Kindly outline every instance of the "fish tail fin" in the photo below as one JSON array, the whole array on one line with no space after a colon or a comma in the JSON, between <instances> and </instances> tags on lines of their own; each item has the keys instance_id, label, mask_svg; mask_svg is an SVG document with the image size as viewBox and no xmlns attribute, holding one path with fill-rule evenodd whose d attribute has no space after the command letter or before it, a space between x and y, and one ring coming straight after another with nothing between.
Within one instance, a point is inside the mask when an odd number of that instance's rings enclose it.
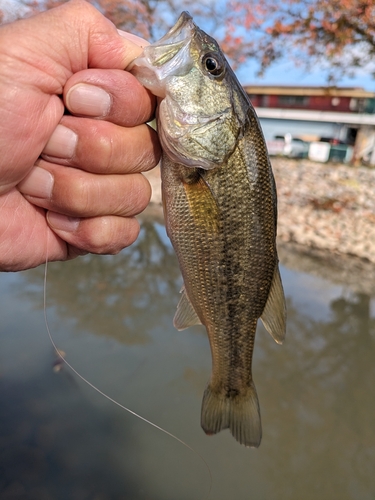
<instances>
[{"instance_id":1,"label":"fish tail fin","mask_svg":"<svg viewBox=\"0 0 375 500\"><path fill-rule=\"evenodd\" d=\"M258 447L261 441L262 433L259 404L255 386L252 382L246 393L240 396L228 396L224 394L214 392L209 384L205 391L202 402L201 425L205 433L209 435L215 434L224 429L229 428L231 433L238 442L248 447Z\"/></svg>"}]
</instances>

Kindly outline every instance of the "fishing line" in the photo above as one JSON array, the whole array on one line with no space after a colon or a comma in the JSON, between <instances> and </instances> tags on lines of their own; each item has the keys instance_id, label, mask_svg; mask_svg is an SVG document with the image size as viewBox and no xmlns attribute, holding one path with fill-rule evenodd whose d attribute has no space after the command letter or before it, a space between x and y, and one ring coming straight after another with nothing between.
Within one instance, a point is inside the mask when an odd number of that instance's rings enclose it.
<instances>
[{"instance_id":1,"label":"fishing line","mask_svg":"<svg viewBox=\"0 0 375 500\"><path fill-rule=\"evenodd\" d=\"M48 260L49 234L47 228L46 249L46 257L44 275L43 304L44 314L44 319L47 332L52 345L57 355L64 364L78 377L95 391L108 400L122 409L175 440L181 444L197 456L198 456L205 466L209 475L210 481L209 490L205 500L209 498L212 489L213 481L212 473L208 464L202 455L178 437L139 414L123 405L106 394L84 377L68 362L57 347L52 336L48 323L47 312L47 282Z\"/></svg>"}]
</instances>

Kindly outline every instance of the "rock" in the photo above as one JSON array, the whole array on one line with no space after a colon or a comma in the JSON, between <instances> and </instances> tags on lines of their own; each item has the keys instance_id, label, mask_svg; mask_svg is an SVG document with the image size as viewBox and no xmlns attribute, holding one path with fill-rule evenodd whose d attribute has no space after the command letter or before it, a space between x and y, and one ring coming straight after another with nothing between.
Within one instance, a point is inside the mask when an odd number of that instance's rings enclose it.
<instances>
[{"instance_id":1,"label":"rock","mask_svg":"<svg viewBox=\"0 0 375 500\"><path fill-rule=\"evenodd\" d=\"M305 160L298 161L281 158L272 158L272 164L278 191L278 205L279 209L278 226L278 233L280 240L292 242L322 250L328 250L335 253L352 255L375 262L375 171L364 167L352 167L345 165L320 164Z\"/></svg>"}]
</instances>

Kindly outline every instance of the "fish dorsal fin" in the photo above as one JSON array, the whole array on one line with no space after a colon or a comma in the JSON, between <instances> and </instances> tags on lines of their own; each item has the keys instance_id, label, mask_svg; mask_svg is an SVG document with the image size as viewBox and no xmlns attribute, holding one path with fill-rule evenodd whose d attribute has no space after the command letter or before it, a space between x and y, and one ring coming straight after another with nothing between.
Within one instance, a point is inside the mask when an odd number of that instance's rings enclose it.
<instances>
[{"instance_id":1,"label":"fish dorsal fin","mask_svg":"<svg viewBox=\"0 0 375 500\"><path fill-rule=\"evenodd\" d=\"M188 297L184 286L181 291L182 295L177 307L177 310L173 322L174 325L177 330L182 330L187 328L191 326L201 324L201 322L196 313L193 306L190 301Z\"/></svg>"},{"instance_id":2,"label":"fish dorsal fin","mask_svg":"<svg viewBox=\"0 0 375 500\"><path fill-rule=\"evenodd\" d=\"M276 342L280 344L283 342L286 332L286 307L284 293L279 270L278 265L276 265L270 291L267 302L261 317L264 326Z\"/></svg>"}]
</instances>

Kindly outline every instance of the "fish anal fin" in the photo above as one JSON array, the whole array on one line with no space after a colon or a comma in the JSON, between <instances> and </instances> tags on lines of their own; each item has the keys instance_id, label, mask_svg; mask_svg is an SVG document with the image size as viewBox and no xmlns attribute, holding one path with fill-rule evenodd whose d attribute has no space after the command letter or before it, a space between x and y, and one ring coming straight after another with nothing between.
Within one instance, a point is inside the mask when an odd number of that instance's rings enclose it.
<instances>
[{"instance_id":1,"label":"fish anal fin","mask_svg":"<svg viewBox=\"0 0 375 500\"><path fill-rule=\"evenodd\" d=\"M267 302L261 317L263 324L266 329L277 343L281 344L285 338L286 330L286 309L285 298L278 265L276 265L272 282Z\"/></svg>"},{"instance_id":2,"label":"fish anal fin","mask_svg":"<svg viewBox=\"0 0 375 500\"><path fill-rule=\"evenodd\" d=\"M177 330L182 330L195 325L201 324L201 322L194 309L194 308L187 295L185 288L183 287L181 291L182 295L177 307L177 310L173 322L174 325Z\"/></svg>"},{"instance_id":3,"label":"fish anal fin","mask_svg":"<svg viewBox=\"0 0 375 500\"><path fill-rule=\"evenodd\" d=\"M217 433L224 429L229 428L231 433L238 442L248 447L259 447L261 441L262 433L260 413L258 398L254 384L252 383L244 394L231 397L221 393L216 393L209 384L203 396L201 418L201 425L204 431L208 435L212 435Z\"/></svg>"}]
</instances>

